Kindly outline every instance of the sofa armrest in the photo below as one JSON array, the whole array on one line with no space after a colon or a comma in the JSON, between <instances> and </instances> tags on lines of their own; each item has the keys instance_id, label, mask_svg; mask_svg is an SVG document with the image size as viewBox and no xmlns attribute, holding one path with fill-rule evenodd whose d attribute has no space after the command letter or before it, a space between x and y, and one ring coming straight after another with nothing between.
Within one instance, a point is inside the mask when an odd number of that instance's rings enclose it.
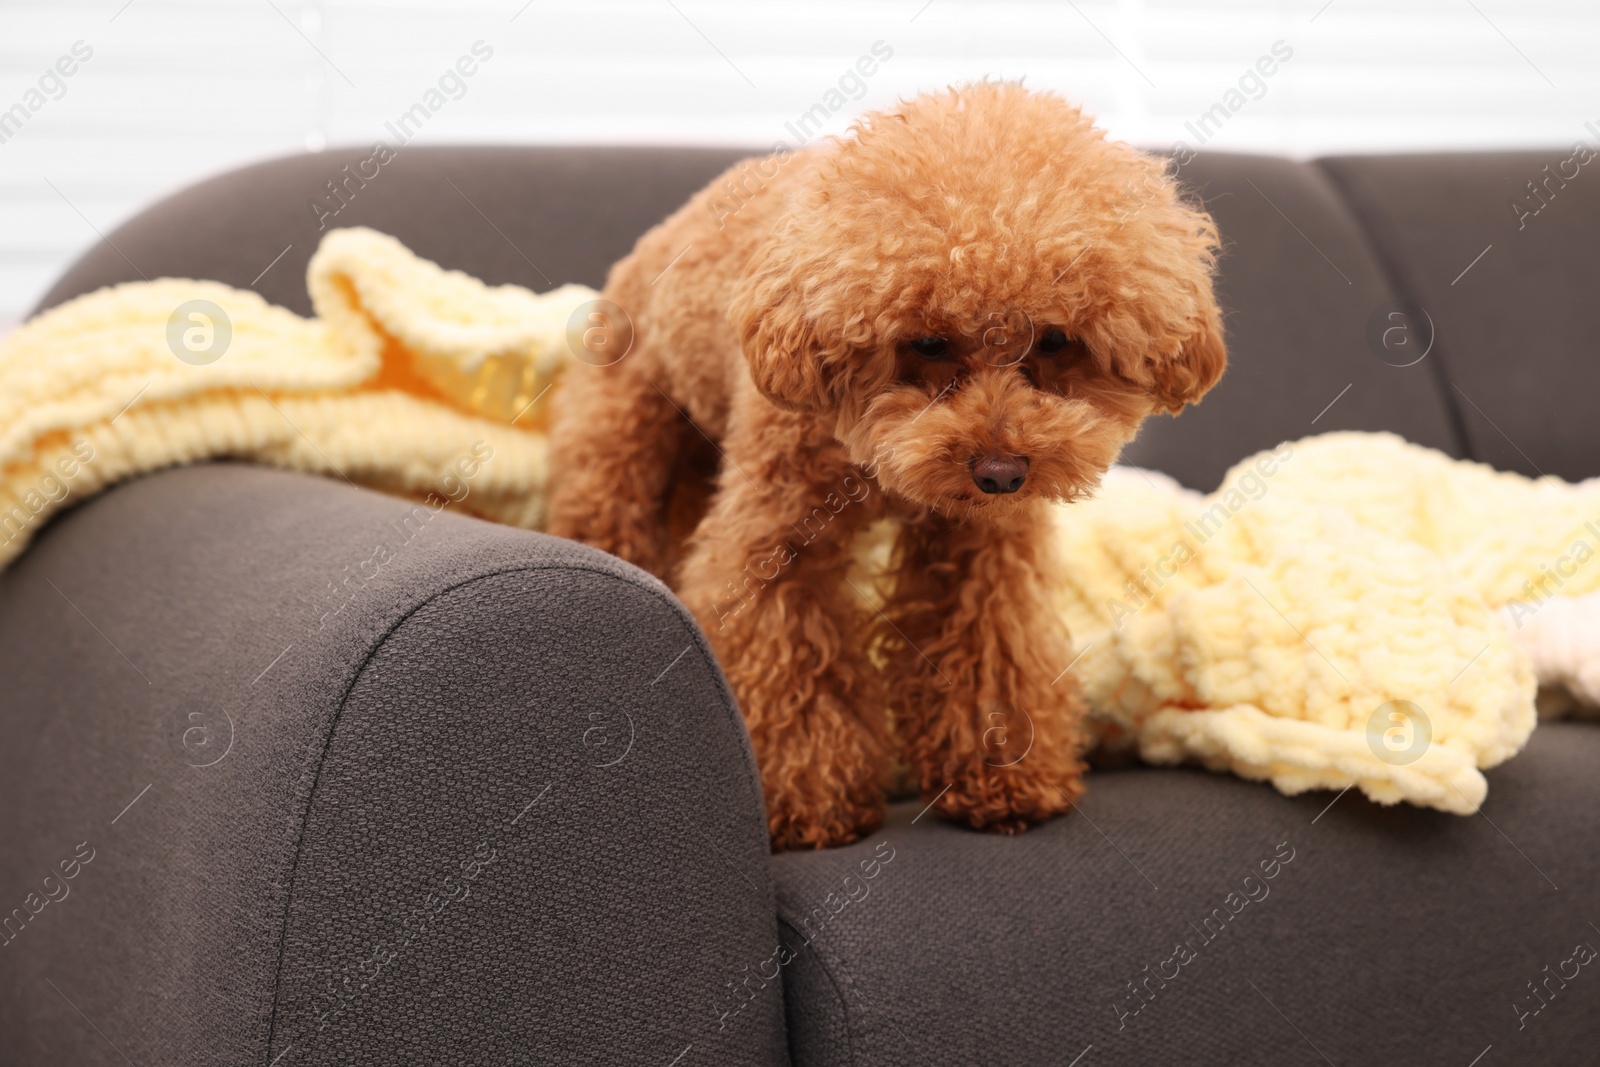
<instances>
[{"instance_id":1,"label":"sofa armrest","mask_svg":"<svg viewBox=\"0 0 1600 1067\"><path fill-rule=\"evenodd\" d=\"M777 943L759 782L739 714L701 633L662 584L617 560L579 546L304 475L223 463L168 471L120 487L62 517L0 580L0 772L0 1057L10 1063L254 1063L594 1062L667 1064L691 1045L694 1063L785 1063L782 997L728 992Z\"/></svg>"}]
</instances>

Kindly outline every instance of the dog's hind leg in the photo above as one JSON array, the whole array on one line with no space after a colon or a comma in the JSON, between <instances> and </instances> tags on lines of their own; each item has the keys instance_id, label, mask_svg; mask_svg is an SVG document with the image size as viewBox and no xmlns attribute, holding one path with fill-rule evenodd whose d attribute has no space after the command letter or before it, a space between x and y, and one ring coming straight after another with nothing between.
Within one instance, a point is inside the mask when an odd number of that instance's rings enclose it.
<instances>
[{"instance_id":1,"label":"dog's hind leg","mask_svg":"<svg viewBox=\"0 0 1600 1067\"><path fill-rule=\"evenodd\" d=\"M578 540L620 557L664 578L669 556L667 507L685 431L691 432L675 405L643 372L645 361L631 354L618 364L602 367L574 363L553 399L554 418L551 433L551 485L548 530L553 534Z\"/></svg>"},{"instance_id":2,"label":"dog's hind leg","mask_svg":"<svg viewBox=\"0 0 1600 1067\"><path fill-rule=\"evenodd\" d=\"M917 775L922 796L943 814L978 828L1013 833L1068 809L1082 790L1081 700L1070 672L1071 646L1064 622L1049 604L1046 591L1053 578L1050 505L1040 503L998 521L954 523L934 516L904 527L895 551L894 588L878 638L886 661L886 683L909 762Z\"/></svg>"},{"instance_id":3,"label":"dog's hind leg","mask_svg":"<svg viewBox=\"0 0 1600 1067\"><path fill-rule=\"evenodd\" d=\"M774 848L824 847L854 840L879 825L884 811L883 786L888 767L888 715L877 673L865 656L861 615L872 610L846 578L855 535L881 512L877 491L847 460L831 436L791 414L753 403L732 419L716 498L691 541L677 588L708 634L746 718L760 769Z\"/></svg>"}]
</instances>

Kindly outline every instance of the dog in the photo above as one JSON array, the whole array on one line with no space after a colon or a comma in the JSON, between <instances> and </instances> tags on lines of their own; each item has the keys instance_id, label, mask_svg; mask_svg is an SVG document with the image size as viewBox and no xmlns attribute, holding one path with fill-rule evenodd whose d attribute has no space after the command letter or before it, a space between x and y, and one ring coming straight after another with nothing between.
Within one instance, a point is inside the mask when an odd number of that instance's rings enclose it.
<instances>
[{"instance_id":1,"label":"dog","mask_svg":"<svg viewBox=\"0 0 1600 1067\"><path fill-rule=\"evenodd\" d=\"M745 716L759 767L775 850L846 844L879 826L897 747L926 804L971 827L1013 833L1068 810L1082 791L1084 737L1069 634L1049 602L1054 505L1089 494L1147 415L1195 403L1221 376L1227 355L1212 281L1219 240L1209 215L1182 199L1166 163L1114 142L1066 100L1009 83L985 82L920 97L858 120L848 135L736 165L645 236L612 270L603 295L623 358L574 363L553 410L549 531L591 544L666 578L706 631ZM856 536L886 517L897 530L883 592L850 574Z\"/></svg>"}]
</instances>

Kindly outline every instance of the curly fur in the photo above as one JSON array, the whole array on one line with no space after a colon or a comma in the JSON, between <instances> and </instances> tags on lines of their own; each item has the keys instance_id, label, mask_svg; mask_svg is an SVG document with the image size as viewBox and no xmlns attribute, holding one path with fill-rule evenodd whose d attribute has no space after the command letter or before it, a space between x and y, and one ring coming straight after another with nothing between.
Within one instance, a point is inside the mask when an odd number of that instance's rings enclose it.
<instances>
[{"instance_id":1,"label":"curly fur","mask_svg":"<svg viewBox=\"0 0 1600 1067\"><path fill-rule=\"evenodd\" d=\"M1079 696L1069 676L1070 639L1041 594L1051 575L1047 508L1091 491L1146 415L1197 401L1219 378L1226 358L1211 278L1217 238L1209 217L1182 201L1162 162L1106 140L1089 118L1057 97L997 82L922 97L859 121L849 137L737 165L650 233L612 270L605 294L632 316L635 348L614 367L574 366L553 429L552 532L588 542L668 577L708 632L743 708L762 772L774 847L817 847L850 841L877 826L896 743L939 812L977 827L1012 832L1067 809L1081 790ZM883 610L847 578L853 537L881 516L901 523ZM995 457L1027 457L1023 488L1008 495L981 491L973 464ZM1028 736L1024 758L997 755L996 707ZM930 360L909 345L916 338L945 338L949 351ZM700 519L685 543L672 535L685 512Z\"/></svg>"}]
</instances>

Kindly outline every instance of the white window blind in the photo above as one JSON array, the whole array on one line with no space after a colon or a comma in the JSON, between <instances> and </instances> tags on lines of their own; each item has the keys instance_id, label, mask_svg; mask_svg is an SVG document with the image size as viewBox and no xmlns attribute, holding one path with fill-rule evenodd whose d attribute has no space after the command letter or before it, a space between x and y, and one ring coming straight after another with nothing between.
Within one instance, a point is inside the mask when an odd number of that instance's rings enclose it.
<instances>
[{"instance_id":1,"label":"white window blind","mask_svg":"<svg viewBox=\"0 0 1600 1067\"><path fill-rule=\"evenodd\" d=\"M1589 0L1240 0L1192 4L1168 0L857 0L775 3L744 0L0 0L0 324L19 318L70 260L151 199L243 162L345 142L371 143L409 112L412 132L424 142L600 142L773 144L809 113L805 131L841 132L854 114L914 93L984 76L1018 78L1084 103L1116 137L1140 142L1300 155L1329 152L1600 144L1600 6ZM445 77L470 56L475 73Z\"/></svg>"}]
</instances>

